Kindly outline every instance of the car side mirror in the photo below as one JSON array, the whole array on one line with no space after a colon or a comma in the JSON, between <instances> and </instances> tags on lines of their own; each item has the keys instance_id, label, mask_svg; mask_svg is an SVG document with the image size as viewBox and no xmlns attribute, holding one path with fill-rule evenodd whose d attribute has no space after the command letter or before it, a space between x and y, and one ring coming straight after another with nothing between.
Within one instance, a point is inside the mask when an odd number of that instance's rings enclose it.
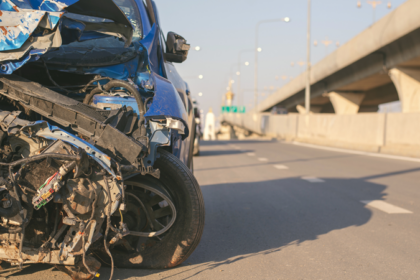
<instances>
[{"instance_id":1,"label":"car side mirror","mask_svg":"<svg viewBox=\"0 0 420 280\"><path fill-rule=\"evenodd\" d=\"M187 44L186 39L179 35L173 32L168 32L166 45L166 53L164 54L165 60L170 62L181 63L187 59L189 48L190 50L190 46L191 45Z\"/></svg>"}]
</instances>

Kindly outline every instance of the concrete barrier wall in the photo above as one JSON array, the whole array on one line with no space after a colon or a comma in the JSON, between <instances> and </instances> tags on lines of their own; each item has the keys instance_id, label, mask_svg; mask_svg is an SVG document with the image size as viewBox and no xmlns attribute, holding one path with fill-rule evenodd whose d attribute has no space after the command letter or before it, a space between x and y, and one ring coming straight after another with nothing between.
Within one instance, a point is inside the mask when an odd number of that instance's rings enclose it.
<instances>
[{"instance_id":1,"label":"concrete barrier wall","mask_svg":"<svg viewBox=\"0 0 420 280\"><path fill-rule=\"evenodd\" d=\"M395 113L391 114L387 114L386 117L385 145L381 149L382 152L387 153L407 156L420 157L420 113Z\"/></svg>"},{"instance_id":2,"label":"concrete barrier wall","mask_svg":"<svg viewBox=\"0 0 420 280\"><path fill-rule=\"evenodd\" d=\"M297 140L300 141L339 147L366 150L364 151L379 152L379 147L383 145L384 133L384 126L385 114L370 113L368 114L346 115L324 114L304 116L299 116L298 133Z\"/></svg>"},{"instance_id":3,"label":"concrete barrier wall","mask_svg":"<svg viewBox=\"0 0 420 280\"><path fill-rule=\"evenodd\" d=\"M232 125L247 129L259 134L289 140L315 144L373 152L377 152L416 157L420 157L420 113L390 113L386 114L376 113L364 113L353 115L320 114L304 115L293 114L285 115L272 115L271 114L225 114L221 117L223 121Z\"/></svg>"}]
</instances>

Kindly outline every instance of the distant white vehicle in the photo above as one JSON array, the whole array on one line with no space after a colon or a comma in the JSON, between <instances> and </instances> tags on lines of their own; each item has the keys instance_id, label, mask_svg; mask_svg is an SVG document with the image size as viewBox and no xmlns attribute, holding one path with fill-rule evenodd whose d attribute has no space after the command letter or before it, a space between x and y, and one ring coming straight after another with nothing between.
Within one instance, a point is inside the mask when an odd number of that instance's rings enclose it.
<instances>
[{"instance_id":1,"label":"distant white vehicle","mask_svg":"<svg viewBox=\"0 0 420 280\"><path fill-rule=\"evenodd\" d=\"M206 116L205 127L204 131L204 135L203 139L206 140L214 140L216 139L215 132L215 118L214 113L213 113L211 108L210 107L209 111Z\"/></svg>"}]
</instances>

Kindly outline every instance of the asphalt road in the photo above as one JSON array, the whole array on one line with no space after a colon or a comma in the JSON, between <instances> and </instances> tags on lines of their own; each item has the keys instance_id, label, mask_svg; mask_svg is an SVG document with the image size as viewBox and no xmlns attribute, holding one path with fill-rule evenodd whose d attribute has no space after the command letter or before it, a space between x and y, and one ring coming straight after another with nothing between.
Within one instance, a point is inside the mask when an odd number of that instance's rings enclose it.
<instances>
[{"instance_id":1,"label":"asphalt road","mask_svg":"<svg viewBox=\"0 0 420 280\"><path fill-rule=\"evenodd\" d=\"M194 158L195 174L202 188L206 205L206 224L203 237L198 248L182 266L169 270L138 270L116 269L114 279L305 279L420 279L420 162L414 162L324 150L272 141L232 141L228 142L207 142L202 144L201 156ZM38 266L26 270L12 279L68 279L63 274L45 266ZM100 279L107 279L109 269L103 268Z\"/></svg>"}]
</instances>

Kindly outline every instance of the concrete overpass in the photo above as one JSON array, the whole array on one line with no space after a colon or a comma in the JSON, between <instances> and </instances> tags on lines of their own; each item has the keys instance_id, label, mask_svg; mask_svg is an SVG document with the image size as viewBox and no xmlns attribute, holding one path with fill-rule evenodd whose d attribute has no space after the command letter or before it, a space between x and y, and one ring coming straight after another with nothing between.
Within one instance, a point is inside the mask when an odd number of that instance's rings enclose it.
<instances>
[{"instance_id":1,"label":"concrete overpass","mask_svg":"<svg viewBox=\"0 0 420 280\"><path fill-rule=\"evenodd\" d=\"M311 112L316 113L354 114L360 112L377 112L379 104L401 100L403 112L420 112L420 0L409 0L398 8L358 35L311 68ZM305 81L306 73L302 74L260 103L256 108L258 112L268 112L275 106L281 106L292 112L302 111L304 104Z\"/></svg>"}]
</instances>

